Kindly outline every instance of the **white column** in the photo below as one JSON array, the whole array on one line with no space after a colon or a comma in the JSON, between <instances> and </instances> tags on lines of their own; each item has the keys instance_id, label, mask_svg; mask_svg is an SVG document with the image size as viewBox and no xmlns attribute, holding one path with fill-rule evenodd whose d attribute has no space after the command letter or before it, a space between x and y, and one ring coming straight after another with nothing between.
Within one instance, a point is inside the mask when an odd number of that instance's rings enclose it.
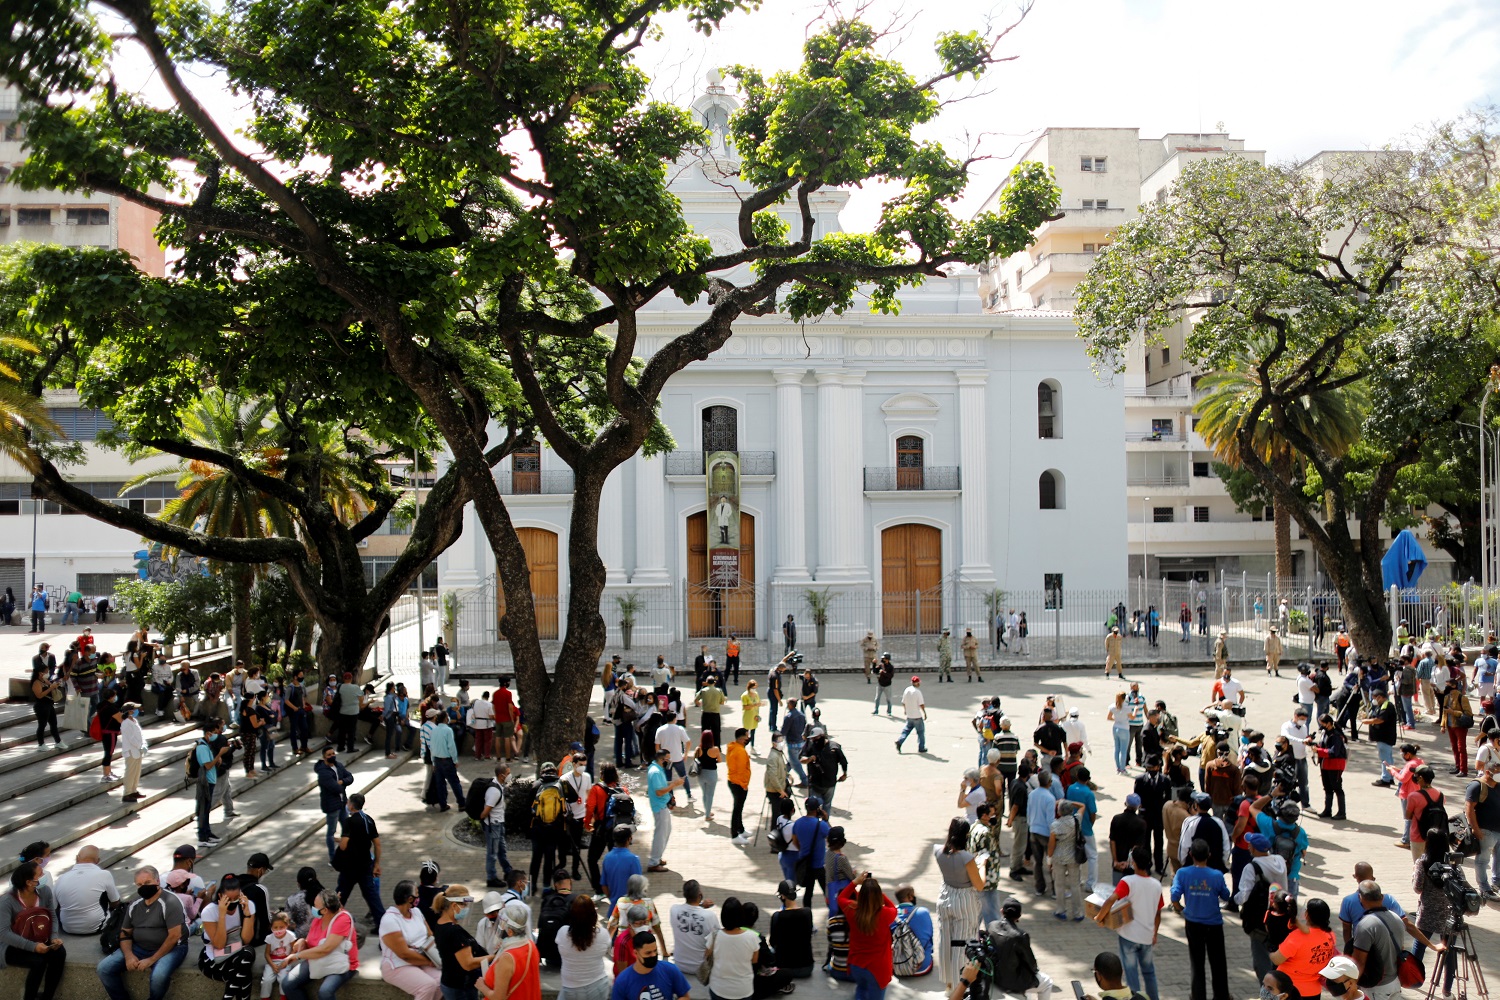
<instances>
[{"instance_id":1,"label":"white column","mask_svg":"<svg viewBox=\"0 0 1500 1000\"><path fill-rule=\"evenodd\" d=\"M838 371L820 371L815 373L817 384L817 491L816 502L818 514L817 571L820 580L838 575L840 564L839 525L840 507L838 500L840 472L843 468L841 431L844 418L843 395L843 373Z\"/></svg>"},{"instance_id":2,"label":"white column","mask_svg":"<svg viewBox=\"0 0 1500 1000\"><path fill-rule=\"evenodd\" d=\"M776 428L776 518L777 558L773 578L777 580L804 581L808 579L806 535L806 499L802 383L805 373L804 369L777 369L773 371L776 382L777 423Z\"/></svg>"},{"instance_id":3,"label":"white column","mask_svg":"<svg viewBox=\"0 0 1500 1000\"><path fill-rule=\"evenodd\" d=\"M869 573L865 558L865 500L863 488L863 386L864 372L845 372L843 393L844 401L839 444L842 469L837 487L835 506L838 510L840 541L839 565L843 567L846 578L858 580L869 579Z\"/></svg>"},{"instance_id":4,"label":"white column","mask_svg":"<svg viewBox=\"0 0 1500 1000\"><path fill-rule=\"evenodd\" d=\"M627 581L624 556L623 480L624 470L623 466L614 470L606 480L601 494L598 523L598 545L601 558L606 568L606 587L623 586Z\"/></svg>"},{"instance_id":5,"label":"white column","mask_svg":"<svg viewBox=\"0 0 1500 1000\"><path fill-rule=\"evenodd\" d=\"M657 585L671 583L667 565L666 524L669 516L663 458L659 456L649 458L637 457L636 482L637 517L636 522L636 570L630 582L635 585Z\"/></svg>"},{"instance_id":6,"label":"white column","mask_svg":"<svg viewBox=\"0 0 1500 1000\"><path fill-rule=\"evenodd\" d=\"M960 458L962 530L960 568L960 578L967 581L993 581L994 573L989 561L987 482L987 442L986 371L960 371L956 373L959 402Z\"/></svg>"}]
</instances>

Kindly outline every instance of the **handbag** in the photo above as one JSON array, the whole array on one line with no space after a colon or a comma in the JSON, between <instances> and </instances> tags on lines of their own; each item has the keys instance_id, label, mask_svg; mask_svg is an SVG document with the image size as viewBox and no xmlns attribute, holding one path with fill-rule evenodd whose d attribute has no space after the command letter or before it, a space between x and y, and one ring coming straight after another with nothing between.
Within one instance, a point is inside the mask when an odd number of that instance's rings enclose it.
<instances>
[{"instance_id":1,"label":"handbag","mask_svg":"<svg viewBox=\"0 0 1500 1000\"><path fill-rule=\"evenodd\" d=\"M1379 920L1391 939L1397 954L1397 976L1401 987L1408 989L1419 987L1425 980L1425 969L1422 962L1411 951L1400 948L1399 942L1389 925L1383 920Z\"/></svg>"},{"instance_id":2,"label":"handbag","mask_svg":"<svg viewBox=\"0 0 1500 1000\"><path fill-rule=\"evenodd\" d=\"M1455 720L1455 728L1463 730L1467 730L1472 728L1474 724L1474 718L1471 714L1465 713L1461 713Z\"/></svg>"},{"instance_id":3,"label":"handbag","mask_svg":"<svg viewBox=\"0 0 1500 1000\"><path fill-rule=\"evenodd\" d=\"M349 959L350 941L346 938L339 949L320 958L307 961L309 979L322 979L329 976L340 975L350 972L350 963Z\"/></svg>"},{"instance_id":4,"label":"handbag","mask_svg":"<svg viewBox=\"0 0 1500 1000\"><path fill-rule=\"evenodd\" d=\"M68 688L68 694L60 722L61 728L81 732L86 732L88 727L88 707L87 700L78 695L69 681Z\"/></svg>"},{"instance_id":5,"label":"handbag","mask_svg":"<svg viewBox=\"0 0 1500 1000\"><path fill-rule=\"evenodd\" d=\"M701 985L707 986L711 978L714 962L713 948L717 940L718 932L716 931L711 937L706 948L704 957L697 971L696 976Z\"/></svg>"}]
</instances>

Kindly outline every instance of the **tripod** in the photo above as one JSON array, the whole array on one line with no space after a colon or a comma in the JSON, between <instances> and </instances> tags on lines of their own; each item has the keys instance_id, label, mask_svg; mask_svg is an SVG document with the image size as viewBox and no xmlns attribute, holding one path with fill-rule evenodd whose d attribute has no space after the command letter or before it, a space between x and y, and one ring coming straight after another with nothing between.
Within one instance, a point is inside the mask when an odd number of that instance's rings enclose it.
<instances>
[{"instance_id":1,"label":"tripod","mask_svg":"<svg viewBox=\"0 0 1500 1000\"><path fill-rule=\"evenodd\" d=\"M1451 994L1458 1000L1469 1000L1471 985L1474 997L1488 1000L1489 992L1477 955L1472 934L1463 914L1456 915L1454 931L1444 935L1447 948L1438 958L1429 977L1426 1000L1437 1000L1442 994L1441 983L1443 971L1450 961L1454 963L1454 981ZM1455 949L1461 950L1461 955L1452 955Z\"/></svg>"}]
</instances>

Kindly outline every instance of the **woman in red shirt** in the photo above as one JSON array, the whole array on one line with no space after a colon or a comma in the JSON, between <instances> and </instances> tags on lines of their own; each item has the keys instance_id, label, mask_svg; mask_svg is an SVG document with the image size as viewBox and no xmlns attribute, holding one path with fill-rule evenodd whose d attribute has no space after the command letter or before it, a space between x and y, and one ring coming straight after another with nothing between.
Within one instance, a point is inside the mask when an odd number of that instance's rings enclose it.
<instances>
[{"instance_id":1,"label":"woman in red shirt","mask_svg":"<svg viewBox=\"0 0 1500 1000\"><path fill-rule=\"evenodd\" d=\"M867 872L862 872L842 890L838 898L839 906L849 925L848 966L855 983L855 1000L884 1000L885 991L893 976L891 928L897 916L896 905L883 894L878 882Z\"/></svg>"}]
</instances>

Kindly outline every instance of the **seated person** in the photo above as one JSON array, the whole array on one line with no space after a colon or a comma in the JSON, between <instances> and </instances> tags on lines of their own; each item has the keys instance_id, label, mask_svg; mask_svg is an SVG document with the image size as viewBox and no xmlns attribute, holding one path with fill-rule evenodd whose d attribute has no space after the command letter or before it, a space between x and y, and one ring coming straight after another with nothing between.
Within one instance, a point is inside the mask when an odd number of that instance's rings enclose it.
<instances>
[{"instance_id":1,"label":"seated person","mask_svg":"<svg viewBox=\"0 0 1500 1000\"><path fill-rule=\"evenodd\" d=\"M897 925L908 924L922 947L923 958L919 968L908 971L898 967L895 974L900 977L927 975L933 969L933 957L934 927L931 913L927 908L917 905L915 891L911 885L902 885L896 890L897 912Z\"/></svg>"}]
</instances>

